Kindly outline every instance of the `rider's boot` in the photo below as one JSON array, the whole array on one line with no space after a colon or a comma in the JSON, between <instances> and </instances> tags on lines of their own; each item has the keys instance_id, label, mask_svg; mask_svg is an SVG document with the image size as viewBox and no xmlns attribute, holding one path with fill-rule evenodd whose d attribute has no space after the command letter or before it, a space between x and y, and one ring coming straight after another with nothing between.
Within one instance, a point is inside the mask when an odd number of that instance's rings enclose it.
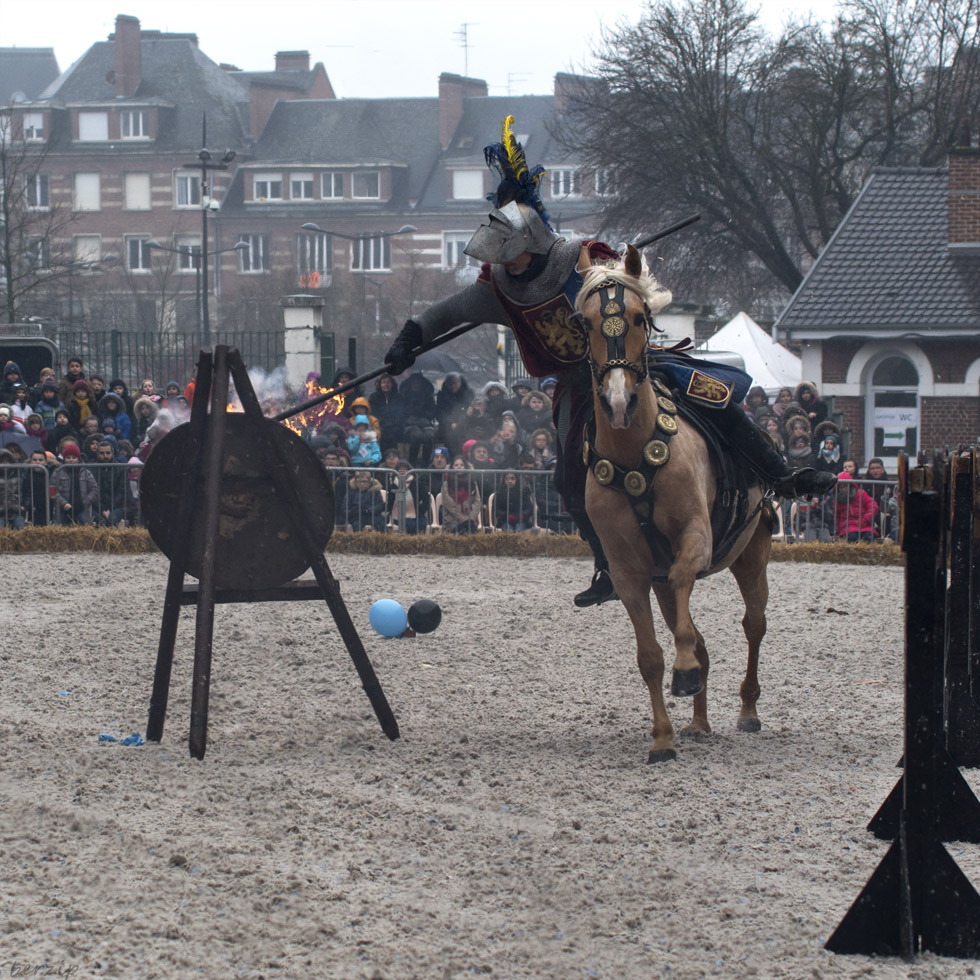
<instances>
[{"instance_id":1,"label":"rider's boot","mask_svg":"<svg viewBox=\"0 0 980 980\"><path fill-rule=\"evenodd\" d=\"M600 604L606 601L618 598L608 571L608 563L603 551L601 543L588 515L584 512L572 512L571 514L582 538L589 544L594 556L595 569L590 587L575 596L573 601L576 606L582 608Z\"/></svg>"},{"instance_id":2,"label":"rider's boot","mask_svg":"<svg viewBox=\"0 0 980 980\"><path fill-rule=\"evenodd\" d=\"M755 473L780 496L788 499L815 494L826 494L838 483L835 475L808 467L793 471L768 437L751 419L739 404L730 404L722 411L717 414L719 425L731 446L744 458Z\"/></svg>"}]
</instances>

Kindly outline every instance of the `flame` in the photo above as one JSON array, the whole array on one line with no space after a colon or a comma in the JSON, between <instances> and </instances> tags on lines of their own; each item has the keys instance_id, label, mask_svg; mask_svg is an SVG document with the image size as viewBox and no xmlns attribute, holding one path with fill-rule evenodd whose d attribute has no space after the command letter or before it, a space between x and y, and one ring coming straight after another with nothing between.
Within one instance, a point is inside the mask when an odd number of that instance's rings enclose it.
<instances>
[{"instance_id":1,"label":"flame","mask_svg":"<svg viewBox=\"0 0 980 980\"><path fill-rule=\"evenodd\" d=\"M296 433L301 435L311 432L318 432L326 419L342 414L345 403L344 395L337 395L304 412L284 420L284 424ZM328 392L331 388L322 385L313 379L308 379L305 385L304 401L313 399Z\"/></svg>"}]
</instances>

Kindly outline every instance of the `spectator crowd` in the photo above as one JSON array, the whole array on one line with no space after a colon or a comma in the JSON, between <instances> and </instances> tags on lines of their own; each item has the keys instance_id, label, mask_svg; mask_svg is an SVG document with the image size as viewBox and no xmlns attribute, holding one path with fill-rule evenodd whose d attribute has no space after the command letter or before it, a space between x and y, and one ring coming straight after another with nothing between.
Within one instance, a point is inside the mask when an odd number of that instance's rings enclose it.
<instances>
[{"instance_id":1,"label":"spectator crowd","mask_svg":"<svg viewBox=\"0 0 980 980\"><path fill-rule=\"evenodd\" d=\"M357 388L320 410L298 416L299 428L327 472L333 488L336 526L348 529L421 533L432 527L456 534L537 529L573 533L574 527L554 486L555 435L550 402L557 379L519 379L509 388L494 380L475 391L460 372L447 373L438 390L421 371L400 381L383 373L368 394ZM189 417L195 382L158 384L143 378L134 393L124 380L86 374L81 358L71 357L62 379L47 367L31 385L13 360L5 363L0 388L0 527L51 524L140 525L139 485L142 466L161 437ZM880 459L871 459L864 474L841 451L840 431L814 385L804 381L794 389L784 388L771 404L763 388L750 388L743 409L771 438L793 468L813 466L842 476L833 495L780 504L785 539L868 541L895 538L897 523L893 484ZM351 372L343 368L332 378L332 388L354 379ZM308 385L322 391L319 375L310 374Z\"/></svg>"}]
</instances>

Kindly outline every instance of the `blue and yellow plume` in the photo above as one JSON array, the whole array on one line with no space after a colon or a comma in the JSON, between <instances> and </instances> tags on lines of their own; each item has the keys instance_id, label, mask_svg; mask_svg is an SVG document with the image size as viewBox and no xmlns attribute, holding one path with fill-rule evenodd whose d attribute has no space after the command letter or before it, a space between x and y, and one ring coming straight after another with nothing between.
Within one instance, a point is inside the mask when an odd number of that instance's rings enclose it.
<instances>
[{"instance_id":1,"label":"blue and yellow plume","mask_svg":"<svg viewBox=\"0 0 980 980\"><path fill-rule=\"evenodd\" d=\"M488 200L496 207L502 207L513 201L533 207L548 227L551 228L548 214L541 199L538 188L541 177L547 172L539 165L529 169L521 143L516 140L512 130L515 118L509 114L503 122L501 142L488 145L484 149L485 161L490 169L497 172L501 178L495 192L488 195Z\"/></svg>"}]
</instances>

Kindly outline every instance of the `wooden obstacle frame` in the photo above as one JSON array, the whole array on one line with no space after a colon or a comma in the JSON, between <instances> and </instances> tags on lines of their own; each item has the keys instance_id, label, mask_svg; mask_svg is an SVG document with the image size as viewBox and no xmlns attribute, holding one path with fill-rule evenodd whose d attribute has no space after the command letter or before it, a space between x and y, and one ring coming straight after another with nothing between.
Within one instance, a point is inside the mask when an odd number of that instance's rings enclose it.
<instances>
[{"instance_id":1,"label":"wooden obstacle frame","mask_svg":"<svg viewBox=\"0 0 980 980\"><path fill-rule=\"evenodd\" d=\"M323 553L333 527L333 500L328 481L322 488L322 468L309 447L282 425L264 417L239 351L220 345L212 352L201 351L190 421L167 434L148 459L143 478L151 477L144 496L151 537L171 559L147 725L147 740L160 742L164 727L180 606L196 605L195 640L189 739L189 753L201 761L206 751L215 603L325 599L383 733L393 740L399 737L399 728ZM235 506L253 517L246 531L228 532ZM234 413L227 410L232 379L244 412ZM253 456L243 476L242 430ZM292 578L311 568L315 581ZM198 583L184 584L188 571L198 577ZM167 449L177 443L177 454Z\"/></svg>"},{"instance_id":2,"label":"wooden obstacle frame","mask_svg":"<svg viewBox=\"0 0 980 980\"><path fill-rule=\"evenodd\" d=\"M905 700L903 774L868 826L877 837L894 841L878 867L826 944L826 949L840 954L899 955L910 961L921 951L964 958L980 958L980 896L943 845L944 840L980 843L980 804L958 767L980 767L980 450L977 446L936 456L911 468L905 456L899 462L900 528L905 560Z\"/></svg>"}]
</instances>

